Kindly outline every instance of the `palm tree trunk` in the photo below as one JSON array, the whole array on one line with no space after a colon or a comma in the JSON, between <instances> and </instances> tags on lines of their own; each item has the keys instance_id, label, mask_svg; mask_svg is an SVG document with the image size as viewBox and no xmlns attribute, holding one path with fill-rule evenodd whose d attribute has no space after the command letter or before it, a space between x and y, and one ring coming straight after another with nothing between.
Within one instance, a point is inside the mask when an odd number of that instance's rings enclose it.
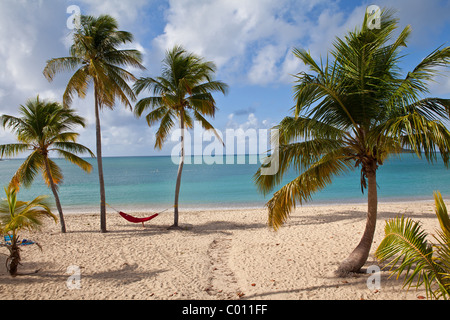
<instances>
[{"instance_id":1,"label":"palm tree trunk","mask_svg":"<svg viewBox=\"0 0 450 320\"><path fill-rule=\"evenodd\" d=\"M7 260L7 264L9 261L8 271L12 277L16 277L17 275L18 266L20 263L21 258L20 255L20 249L17 244L17 237L13 235L13 238L11 242L11 246L9 248L10 254Z\"/></svg>"},{"instance_id":2,"label":"palm tree trunk","mask_svg":"<svg viewBox=\"0 0 450 320\"><path fill-rule=\"evenodd\" d=\"M55 200L57 209L59 213L60 222L61 226L61 231L62 233L66 233L66 227L64 218L62 208L58 194L51 172L49 163L48 158L47 156L44 156L44 159L46 171L47 176L49 180L51 189L53 193Z\"/></svg>"},{"instance_id":3,"label":"palm tree trunk","mask_svg":"<svg viewBox=\"0 0 450 320\"><path fill-rule=\"evenodd\" d=\"M106 201L104 180L103 169L102 157L101 134L100 120L99 109L99 99L97 90L98 90L97 86L94 83L95 89L94 87L95 95L95 106L96 128L96 138L97 158L98 170L100 190L100 201L101 199L100 208L100 215L101 233L107 233L106 222Z\"/></svg>"},{"instance_id":4,"label":"palm tree trunk","mask_svg":"<svg viewBox=\"0 0 450 320\"><path fill-rule=\"evenodd\" d=\"M177 228L179 227L178 222L179 224L179 197L181 182L181 178L184 165L185 150L184 149L184 131L185 127L184 122L184 110L181 110L180 120L181 136L181 152L179 165L177 177L175 193L174 210L174 224L169 228Z\"/></svg>"},{"instance_id":5,"label":"palm tree trunk","mask_svg":"<svg viewBox=\"0 0 450 320\"><path fill-rule=\"evenodd\" d=\"M348 258L341 263L336 273L341 276L344 276L351 272L359 272L368 259L369 254L373 240L376 226L377 216L377 204L378 202L377 197L376 164L371 166L367 171L368 189L368 212L365 230L360 242Z\"/></svg>"}]
</instances>

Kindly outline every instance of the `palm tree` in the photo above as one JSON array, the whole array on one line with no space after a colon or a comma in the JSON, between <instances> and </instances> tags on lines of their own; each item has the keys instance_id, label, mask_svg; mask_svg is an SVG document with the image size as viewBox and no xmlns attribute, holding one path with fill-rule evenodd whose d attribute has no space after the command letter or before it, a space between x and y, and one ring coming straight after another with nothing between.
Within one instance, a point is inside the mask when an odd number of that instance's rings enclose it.
<instances>
[{"instance_id":1,"label":"palm tree","mask_svg":"<svg viewBox=\"0 0 450 320\"><path fill-rule=\"evenodd\" d=\"M313 73L301 72L296 77L295 96L296 104L293 108L293 116L284 118L278 126L280 139L279 172L273 176L261 175L261 168L255 175L255 181L260 191L266 194L282 181L284 175L290 167L299 172L299 176L275 192L267 204L269 215L269 224L276 229L284 223L298 203L302 204L310 199L313 194L331 183L333 178L356 168L361 170L361 190L367 189L368 205L367 223L361 240L353 252L340 265L337 273L343 275L352 272L358 272L367 260L371 247L377 219L377 170L391 154L399 153L407 149L412 150L421 158L423 154L429 162L435 161L439 153L447 166L449 161L450 133L441 120L449 120L450 99L423 98L428 92L427 83L436 75L438 67L448 66L450 61L450 47L441 48L434 51L421 61L413 70L402 77L398 65L401 58L401 50L405 45L412 28L406 26L395 40L391 41L398 24L391 10L382 10L380 29L368 29L366 15L362 28L348 33L344 39L337 38L331 55L333 59L317 62L304 50L295 48L294 53Z\"/></svg>"},{"instance_id":2,"label":"palm tree","mask_svg":"<svg viewBox=\"0 0 450 320\"><path fill-rule=\"evenodd\" d=\"M0 158L7 157L13 157L23 152L32 151L17 171L10 183L18 187L22 183L28 188L32 183L37 173L41 171L46 184L50 187L53 193L59 214L62 232L66 233L66 228L62 209L58 194L58 186L63 180L63 175L59 166L49 158L49 154L52 152L78 166L86 172L91 172L93 166L75 154L87 153L94 157L93 153L85 146L76 143L79 134L71 131L74 126L85 126L85 120L76 114L72 109L66 108L55 102L41 101L38 96L35 100L30 98L24 106L19 107L20 118L4 114L0 119L4 128L10 128L16 136L19 143L0 145Z\"/></svg>"},{"instance_id":3,"label":"palm tree","mask_svg":"<svg viewBox=\"0 0 450 320\"><path fill-rule=\"evenodd\" d=\"M75 71L68 83L63 98L64 105L70 105L76 92L81 99L86 96L89 84L93 83L95 100L96 138L98 170L100 189L100 203L101 229L103 233L107 232L106 225L106 199L104 181L102 155L100 117L99 113L105 106L113 110L117 98L127 107L132 108L128 97L134 100L135 96L127 82L136 80L132 73L121 67L131 67L143 69L141 53L137 50L119 49L119 47L133 41L133 35L125 31L119 31L117 20L107 15L102 15L97 18L90 16L81 16L81 28L76 30L73 37L73 44L70 51L71 56L49 60L44 70L44 74L48 80L52 82L57 72L70 71Z\"/></svg>"},{"instance_id":4,"label":"palm tree","mask_svg":"<svg viewBox=\"0 0 450 320\"><path fill-rule=\"evenodd\" d=\"M441 230L437 230L437 236L433 235L438 244L429 244L426 239L428 235L422 228L419 222L403 217L392 219L386 222L385 231L385 237L380 244L376 251L375 255L381 262L390 260L386 267L391 266L392 275L406 273L404 285L409 287L413 286L417 288L423 284L425 286L428 297L439 299L440 298L446 299L450 298L450 219L444 202L441 194L437 191L434 195L436 208L435 212L438 218L440 224Z\"/></svg>"},{"instance_id":5,"label":"palm tree","mask_svg":"<svg viewBox=\"0 0 450 320\"><path fill-rule=\"evenodd\" d=\"M4 235L9 235L11 240L7 246L10 252L10 254L7 260L7 267L10 274L13 277L17 275L17 269L21 259L20 253L20 249L18 245L19 231L23 229L33 230L36 229L42 225L42 218L47 217L52 217L57 223L57 218L51 211L50 206L45 196L40 196L29 202L17 201L17 188L11 184L9 188L5 188L5 191L7 198L0 201L0 233Z\"/></svg>"},{"instance_id":6,"label":"palm tree","mask_svg":"<svg viewBox=\"0 0 450 320\"><path fill-rule=\"evenodd\" d=\"M211 79L216 71L215 63L209 61L205 61L193 53L189 53L180 46L175 46L172 50L168 51L163 62L162 76L154 78L141 78L133 85L136 95L147 89L151 91L153 96L141 99L135 107L135 114L140 117L146 109L152 110L147 114L146 119L149 127L160 120L160 125L156 135L155 148L161 149L176 121L179 121L181 132L181 153L176 185L174 207L174 223L173 228L178 228L179 209L178 204L182 172L184 164L184 128L193 128L193 119L200 122L203 128L210 130L214 130L213 126L206 120L205 116L214 117L217 109L212 93L218 91L226 95L228 87L225 83Z\"/></svg>"}]
</instances>

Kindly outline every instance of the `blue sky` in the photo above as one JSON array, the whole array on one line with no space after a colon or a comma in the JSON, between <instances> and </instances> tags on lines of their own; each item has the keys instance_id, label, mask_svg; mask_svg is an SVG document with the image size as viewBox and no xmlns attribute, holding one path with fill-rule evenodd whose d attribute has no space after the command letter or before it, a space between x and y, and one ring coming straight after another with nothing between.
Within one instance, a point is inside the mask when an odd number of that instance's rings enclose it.
<instances>
[{"instance_id":1,"label":"blue sky","mask_svg":"<svg viewBox=\"0 0 450 320\"><path fill-rule=\"evenodd\" d=\"M342 36L349 30L361 25L366 7L371 4L396 9L400 24L400 29L410 24L413 30L402 66L405 72L412 69L420 60L440 45L449 45L450 36L450 1L438 0L365 1L295 0L83 0L73 1L51 0L0 0L0 114L17 115L17 107L38 94L43 98L60 101L67 81L70 74L61 75L51 84L41 75L47 59L69 55L70 31L65 24L70 15L65 11L69 5L79 5L82 14L93 15L110 14L119 20L120 29L132 32L136 41L130 46L144 52L145 72L136 71L136 76L155 76L159 74L164 52L175 44L181 44L187 49L215 62L218 67L217 78L228 83L231 92L226 96L215 95L219 111L212 123L223 132L227 129L267 129L276 124L287 115L294 102L292 96L293 74L303 71L304 67L292 54L293 47L301 47L311 51L316 59L327 54L336 36ZM105 111L101 114L103 134L103 148L105 156L161 155L170 154L175 142L169 142L161 152L153 149L155 128L149 128L144 119L136 119L131 112L118 105L114 111ZM80 142L95 150L95 132L93 106L93 97L92 93L83 100L76 99L73 106L88 120L88 126L81 130ZM431 85L431 95L450 98L450 83L448 70L436 83ZM13 136L0 128L0 144L14 141Z\"/></svg>"}]
</instances>

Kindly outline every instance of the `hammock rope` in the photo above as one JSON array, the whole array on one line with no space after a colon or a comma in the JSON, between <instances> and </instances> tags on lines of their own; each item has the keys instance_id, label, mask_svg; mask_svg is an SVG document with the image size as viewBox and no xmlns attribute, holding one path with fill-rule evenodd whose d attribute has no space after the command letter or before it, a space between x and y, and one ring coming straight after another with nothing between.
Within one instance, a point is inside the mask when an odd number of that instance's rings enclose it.
<instances>
[{"instance_id":1,"label":"hammock rope","mask_svg":"<svg viewBox=\"0 0 450 320\"><path fill-rule=\"evenodd\" d=\"M149 217L139 218L135 217L123 212L116 209L110 205L106 203L105 202L106 205L115 211L126 220L132 223L142 223L143 227L145 227L144 223L149 221L152 220L157 217L161 214L169 210L169 208L155 214Z\"/></svg>"}]
</instances>

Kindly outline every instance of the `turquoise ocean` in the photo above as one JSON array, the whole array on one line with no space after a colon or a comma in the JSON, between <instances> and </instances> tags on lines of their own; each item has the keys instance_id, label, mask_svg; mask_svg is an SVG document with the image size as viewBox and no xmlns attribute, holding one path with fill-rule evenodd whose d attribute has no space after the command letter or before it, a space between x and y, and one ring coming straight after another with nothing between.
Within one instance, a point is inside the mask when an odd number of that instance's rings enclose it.
<instances>
[{"instance_id":1,"label":"turquoise ocean","mask_svg":"<svg viewBox=\"0 0 450 320\"><path fill-rule=\"evenodd\" d=\"M153 211L171 208L173 204L175 184L178 166L169 155L159 157L107 157L103 159L107 201L112 207L122 210ZM224 164L185 164L183 172L180 197L180 209L243 208L263 207L272 195L265 196L259 193L253 181L253 176L259 167L259 163L255 163L257 157L247 156L235 156L234 161L228 161L224 160ZM432 164L418 158L413 154L404 154L389 159L379 168L377 177L379 202L400 201L433 200L433 191L438 190L445 196L450 196L450 171L446 168L441 159ZM60 197L64 210L68 212L97 212L100 203L96 159L88 159L93 165L93 171L89 174L84 172L76 166L61 159L55 160L62 169L64 181L59 190ZM310 204L359 203L366 201L366 195L360 191L360 171L356 169L350 173L335 178L330 186L314 195ZM28 201L41 194L53 195L44 183L42 178L39 174L30 189L22 188L19 195L19 200ZM0 161L0 186L6 186L15 172L24 160L18 159ZM284 181L295 178L295 172L289 172ZM0 197L4 198L3 189Z\"/></svg>"}]
</instances>

